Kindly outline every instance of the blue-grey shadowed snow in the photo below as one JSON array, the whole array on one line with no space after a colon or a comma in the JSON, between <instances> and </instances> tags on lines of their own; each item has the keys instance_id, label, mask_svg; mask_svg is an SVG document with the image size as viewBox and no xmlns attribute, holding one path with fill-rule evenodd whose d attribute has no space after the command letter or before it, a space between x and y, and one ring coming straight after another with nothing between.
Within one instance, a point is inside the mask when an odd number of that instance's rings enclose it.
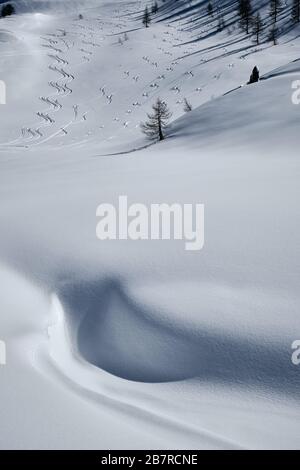
<instances>
[{"instance_id":1,"label":"blue-grey shadowed snow","mask_svg":"<svg viewBox=\"0 0 300 470\"><path fill-rule=\"evenodd\" d=\"M189 330L184 327L163 320L162 316L156 315L133 300L119 282L112 280L101 282L81 283L65 287L60 294L60 298L66 310L69 327L79 353L90 363L115 375L129 380L145 382L164 382L195 378L213 382L237 383L248 386L263 386L297 395L300 393L300 380L299 371L292 365L290 350L274 342L260 341L249 333L249 337L242 337L238 332L226 335L214 328L199 328L199 330ZM202 308L200 298L199 312Z\"/></svg>"}]
</instances>

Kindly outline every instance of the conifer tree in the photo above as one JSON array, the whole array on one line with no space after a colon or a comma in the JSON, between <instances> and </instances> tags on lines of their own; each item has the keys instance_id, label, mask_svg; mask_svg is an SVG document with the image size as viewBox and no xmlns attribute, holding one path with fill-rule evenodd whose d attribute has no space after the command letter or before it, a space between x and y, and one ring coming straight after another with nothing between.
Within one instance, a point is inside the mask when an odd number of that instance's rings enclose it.
<instances>
[{"instance_id":1,"label":"conifer tree","mask_svg":"<svg viewBox=\"0 0 300 470\"><path fill-rule=\"evenodd\" d=\"M143 23L146 28L148 28L150 24L151 20L149 11L147 6L146 5L144 12L143 19Z\"/></svg>"},{"instance_id":2,"label":"conifer tree","mask_svg":"<svg viewBox=\"0 0 300 470\"><path fill-rule=\"evenodd\" d=\"M161 141L165 139L165 131L168 125L168 122L172 115L168 108L167 104L159 98L158 98L154 105L152 106L153 112L152 114L147 114L148 120L144 123L141 124L142 131L148 138Z\"/></svg>"},{"instance_id":3,"label":"conifer tree","mask_svg":"<svg viewBox=\"0 0 300 470\"><path fill-rule=\"evenodd\" d=\"M238 12L240 19L240 26L245 30L246 34L249 34L249 30L251 22L252 16L252 8L251 1L249 0L239 0L239 5Z\"/></svg>"},{"instance_id":4,"label":"conifer tree","mask_svg":"<svg viewBox=\"0 0 300 470\"><path fill-rule=\"evenodd\" d=\"M2 7L1 14L0 16L3 17L10 16L14 14L15 14L15 10L14 6L10 4L7 4Z\"/></svg>"},{"instance_id":5,"label":"conifer tree","mask_svg":"<svg viewBox=\"0 0 300 470\"><path fill-rule=\"evenodd\" d=\"M260 34L263 27L263 22L262 24L261 18L259 13L257 13L255 17L253 19L253 33L255 36L256 40L256 44L258 45L260 41Z\"/></svg>"},{"instance_id":6,"label":"conifer tree","mask_svg":"<svg viewBox=\"0 0 300 470\"><path fill-rule=\"evenodd\" d=\"M292 18L293 22L298 23L300 22L300 0L293 0L292 11Z\"/></svg>"},{"instance_id":7,"label":"conifer tree","mask_svg":"<svg viewBox=\"0 0 300 470\"><path fill-rule=\"evenodd\" d=\"M273 45L276 45L277 44L278 30L275 24L274 24L271 29L269 35L269 40L273 42Z\"/></svg>"},{"instance_id":8,"label":"conifer tree","mask_svg":"<svg viewBox=\"0 0 300 470\"><path fill-rule=\"evenodd\" d=\"M250 78L247 84L251 84L255 83L259 81L259 71L257 67L258 66L255 66L252 71L251 76L250 74Z\"/></svg>"},{"instance_id":9,"label":"conifer tree","mask_svg":"<svg viewBox=\"0 0 300 470\"><path fill-rule=\"evenodd\" d=\"M207 10L209 15L213 16L213 7L211 2L209 2L208 5Z\"/></svg>"},{"instance_id":10,"label":"conifer tree","mask_svg":"<svg viewBox=\"0 0 300 470\"><path fill-rule=\"evenodd\" d=\"M269 9L270 15L274 23L276 23L278 18L278 16L282 8L282 4L281 0L270 0L270 5Z\"/></svg>"},{"instance_id":11,"label":"conifer tree","mask_svg":"<svg viewBox=\"0 0 300 470\"><path fill-rule=\"evenodd\" d=\"M151 12L154 14L157 14L158 10L158 4L156 0L152 6Z\"/></svg>"}]
</instances>

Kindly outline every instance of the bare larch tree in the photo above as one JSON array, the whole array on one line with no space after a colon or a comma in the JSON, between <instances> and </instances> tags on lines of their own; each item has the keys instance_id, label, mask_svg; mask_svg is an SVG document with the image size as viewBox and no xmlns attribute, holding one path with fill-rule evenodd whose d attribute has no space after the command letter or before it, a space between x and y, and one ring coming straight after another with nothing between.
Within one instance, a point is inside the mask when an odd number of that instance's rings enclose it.
<instances>
[{"instance_id":1,"label":"bare larch tree","mask_svg":"<svg viewBox=\"0 0 300 470\"><path fill-rule=\"evenodd\" d=\"M152 107L154 113L148 114L147 113L148 119L146 122L142 123L141 126L142 131L148 138L156 140L164 140L165 136L164 132L168 125L168 122L172 115L172 114L168 108L167 104L159 98L158 99Z\"/></svg>"}]
</instances>

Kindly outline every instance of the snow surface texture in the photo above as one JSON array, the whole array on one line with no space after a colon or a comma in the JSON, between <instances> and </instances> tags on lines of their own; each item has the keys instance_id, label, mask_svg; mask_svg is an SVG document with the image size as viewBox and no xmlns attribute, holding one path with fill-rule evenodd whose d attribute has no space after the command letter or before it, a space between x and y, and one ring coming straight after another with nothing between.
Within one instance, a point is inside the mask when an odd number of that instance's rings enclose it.
<instances>
[{"instance_id":1,"label":"snow surface texture","mask_svg":"<svg viewBox=\"0 0 300 470\"><path fill-rule=\"evenodd\" d=\"M207 17L205 2L166 1L148 30L140 26L144 1L59 2L15 0L18 15L0 20L1 79L7 83L7 105L1 106L0 149L1 204L0 261L0 339L7 343L7 365L0 368L0 392L1 448L206 448L300 448L300 368L291 363L291 343L300 336L299 297L299 108L291 102L292 82L300 77L298 28L285 29L275 48L268 41L256 46L234 26L236 2L226 2L226 29L216 34L216 21ZM129 202L205 203L205 246L201 252L186 252L182 241L102 241L96 240L96 207L102 202L116 203L120 194L128 195ZM150 145L138 128L156 97L165 99L173 113L168 139L162 144ZM255 64L265 78L259 83L244 87ZM195 109L186 115L183 111L185 96ZM265 11L266 2L255 2Z\"/></svg>"}]
</instances>

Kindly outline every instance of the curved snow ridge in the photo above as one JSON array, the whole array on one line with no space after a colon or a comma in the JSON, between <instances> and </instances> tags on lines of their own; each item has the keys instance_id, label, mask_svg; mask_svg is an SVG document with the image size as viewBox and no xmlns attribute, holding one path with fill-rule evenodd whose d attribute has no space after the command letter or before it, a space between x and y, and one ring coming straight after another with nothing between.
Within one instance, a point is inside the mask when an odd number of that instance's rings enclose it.
<instances>
[{"instance_id":1,"label":"curved snow ridge","mask_svg":"<svg viewBox=\"0 0 300 470\"><path fill-rule=\"evenodd\" d=\"M300 71L300 59L296 59L289 63L274 69L269 72L265 74L259 79L264 80L265 80L273 78L281 77L285 75L291 75L295 74L299 75Z\"/></svg>"},{"instance_id":2,"label":"curved snow ridge","mask_svg":"<svg viewBox=\"0 0 300 470\"><path fill-rule=\"evenodd\" d=\"M63 310L64 322L67 328L73 350L85 361L109 373L127 380L150 383L178 381L188 379L199 378L203 381L233 384L239 383L248 386L259 387L264 386L278 392L299 394L299 374L291 362L290 355L289 342L268 338L265 342L251 334L248 339L235 328L229 333L213 325L203 325L198 328L187 328L184 317L181 324L177 320L173 322L157 312L153 312L146 306L136 302L128 293L119 281L108 280L101 282L78 283L66 286L57 294Z\"/></svg>"},{"instance_id":3,"label":"curved snow ridge","mask_svg":"<svg viewBox=\"0 0 300 470\"><path fill-rule=\"evenodd\" d=\"M19 39L14 32L14 31L6 29L1 28L0 33L0 43L4 43L9 42L7 43L15 42L19 41ZM0 6L1 8L1 3Z\"/></svg>"},{"instance_id":4,"label":"curved snow ridge","mask_svg":"<svg viewBox=\"0 0 300 470\"><path fill-rule=\"evenodd\" d=\"M38 370L46 376L62 381L65 387L70 387L85 398L99 406L109 408L112 412L116 412L135 422L142 419L153 430L153 426L158 426L160 431L163 427L169 433L175 435L184 433L186 439L201 443L204 448L221 449L246 449L236 438L229 438L216 431L210 429L196 423L188 423L181 417L177 416L163 405L164 399L158 399L154 407L152 394L145 389L137 389L135 383L119 379L93 366L85 361L77 354L71 339L70 331L66 326L66 315L62 305L57 296L53 293L51 301L50 314L52 320L48 328L48 345L46 349L40 346L34 358L34 363Z\"/></svg>"}]
</instances>

